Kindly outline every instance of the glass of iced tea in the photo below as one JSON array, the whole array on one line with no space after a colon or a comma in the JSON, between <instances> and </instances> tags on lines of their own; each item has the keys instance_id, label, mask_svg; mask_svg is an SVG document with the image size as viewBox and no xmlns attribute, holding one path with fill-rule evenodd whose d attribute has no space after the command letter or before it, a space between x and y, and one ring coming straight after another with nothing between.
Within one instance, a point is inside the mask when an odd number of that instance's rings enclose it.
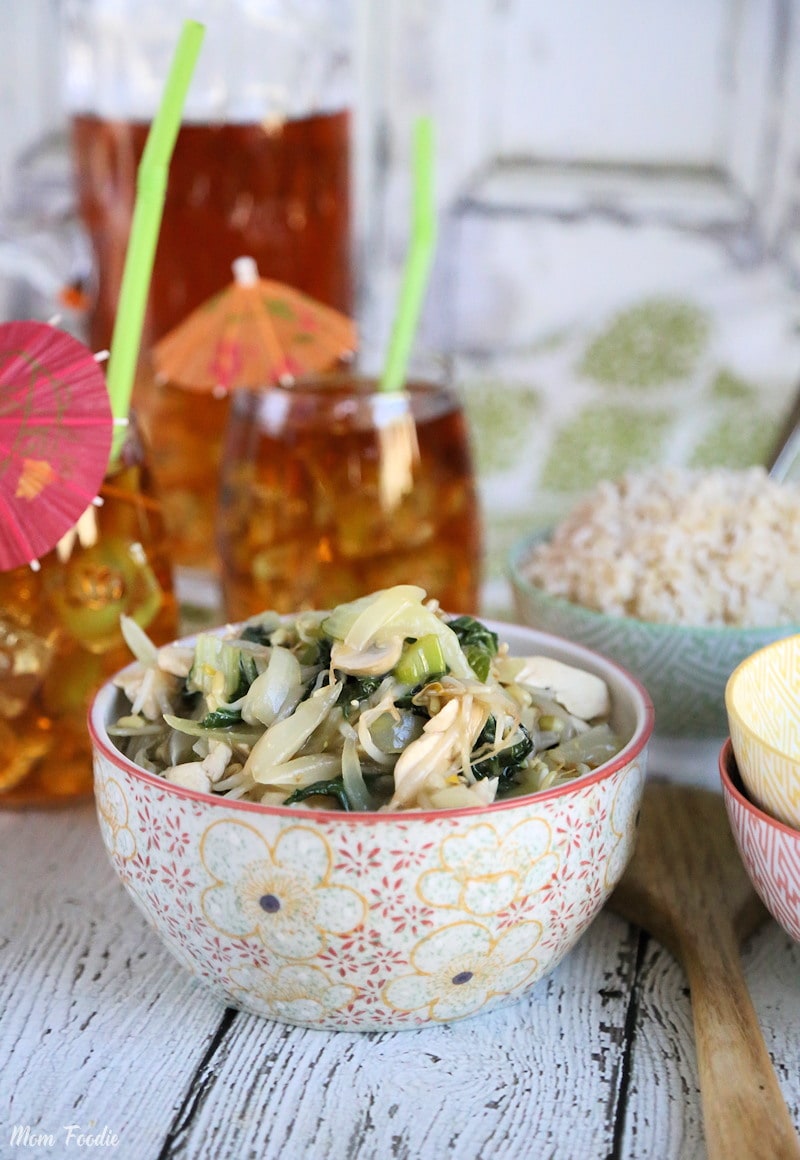
<instances>
[{"instance_id":1,"label":"glass of iced tea","mask_svg":"<svg viewBox=\"0 0 800 1160\"><path fill-rule=\"evenodd\" d=\"M85 719L92 695L105 679L132 659L120 632L120 614L135 618L158 644L177 636L177 611L160 505L155 499L142 444L133 421L121 455L106 477L100 492L102 506L90 508L62 542L42 559L38 573L26 566L0 573L0 808L58 805L89 797L92 792L92 753Z\"/></svg>"},{"instance_id":2,"label":"glass of iced tea","mask_svg":"<svg viewBox=\"0 0 800 1160\"><path fill-rule=\"evenodd\" d=\"M482 527L467 424L458 396L445 385L411 381L403 392L380 393L374 380L343 374L298 381L294 386L233 392L222 458L217 532L225 615L235 621L269 609L284 613L307 608L324 608L400 582L419 584L448 611L473 613L478 608L482 558Z\"/></svg>"}]
</instances>

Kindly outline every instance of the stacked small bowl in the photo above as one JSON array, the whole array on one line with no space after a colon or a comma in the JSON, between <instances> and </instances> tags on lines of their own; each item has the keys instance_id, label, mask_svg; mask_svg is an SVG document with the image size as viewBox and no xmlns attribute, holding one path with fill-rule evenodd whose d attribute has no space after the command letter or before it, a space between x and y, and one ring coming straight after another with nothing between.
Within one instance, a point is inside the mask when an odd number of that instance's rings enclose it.
<instances>
[{"instance_id":1,"label":"stacked small bowl","mask_svg":"<svg viewBox=\"0 0 800 1160\"><path fill-rule=\"evenodd\" d=\"M742 661L728 680L724 697L731 737L720 754L720 771L726 808L740 855L756 889L770 913L791 937L800 942L800 633L768 645Z\"/></svg>"}]
</instances>

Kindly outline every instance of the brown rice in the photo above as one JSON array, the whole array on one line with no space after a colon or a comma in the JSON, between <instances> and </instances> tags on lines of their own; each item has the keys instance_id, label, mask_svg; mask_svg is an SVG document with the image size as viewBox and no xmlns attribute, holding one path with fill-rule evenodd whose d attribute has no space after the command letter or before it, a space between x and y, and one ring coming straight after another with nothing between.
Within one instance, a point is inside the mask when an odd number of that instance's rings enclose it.
<instances>
[{"instance_id":1,"label":"brown rice","mask_svg":"<svg viewBox=\"0 0 800 1160\"><path fill-rule=\"evenodd\" d=\"M626 475L616 481L603 481L582 499L546 542L539 544L522 566L528 580L550 593L601 612L658 622L699 626L764 626L800 624L800 487L773 482L762 467L738 470L661 469Z\"/></svg>"}]
</instances>

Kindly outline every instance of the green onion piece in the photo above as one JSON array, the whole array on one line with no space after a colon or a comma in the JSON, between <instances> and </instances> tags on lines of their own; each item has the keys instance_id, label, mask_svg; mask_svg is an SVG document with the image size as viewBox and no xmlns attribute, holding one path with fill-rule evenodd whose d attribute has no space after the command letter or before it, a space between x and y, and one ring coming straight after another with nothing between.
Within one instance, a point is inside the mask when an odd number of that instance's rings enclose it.
<instances>
[{"instance_id":1,"label":"green onion piece","mask_svg":"<svg viewBox=\"0 0 800 1160\"><path fill-rule=\"evenodd\" d=\"M395 679L403 685L418 686L445 675L447 667L439 637L433 634L427 634L406 646L394 670Z\"/></svg>"},{"instance_id":2,"label":"green onion piece","mask_svg":"<svg viewBox=\"0 0 800 1160\"><path fill-rule=\"evenodd\" d=\"M187 683L189 689L199 691L207 695L215 691L220 700L230 701L237 692L240 682L240 651L236 645L212 634L202 633L196 639L194 662ZM218 675L223 679L220 687L215 687Z\"/></svg>"}]
</instances>

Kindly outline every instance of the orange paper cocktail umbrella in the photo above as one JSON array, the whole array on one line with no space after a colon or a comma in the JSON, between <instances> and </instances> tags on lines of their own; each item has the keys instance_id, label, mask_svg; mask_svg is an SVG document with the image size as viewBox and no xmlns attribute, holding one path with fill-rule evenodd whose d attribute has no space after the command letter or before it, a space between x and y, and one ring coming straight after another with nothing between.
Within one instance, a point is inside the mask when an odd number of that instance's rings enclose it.
<instances>
[{"instance_id":1,"label":"orange paper cocktail umbrella","mask_svg":"<svg viewBox=\"0 0 800 1160\"><path fill-rule=\"evenodd\" d=\"M240 387L259 387L329 369L355 351L357 340L355 325L349 318L285 284L260 278L254 259L245 256L233 262L234 282L195 310L154 347L154 364L158 378L199 390Z\"/></svg>"}]
</instances>

